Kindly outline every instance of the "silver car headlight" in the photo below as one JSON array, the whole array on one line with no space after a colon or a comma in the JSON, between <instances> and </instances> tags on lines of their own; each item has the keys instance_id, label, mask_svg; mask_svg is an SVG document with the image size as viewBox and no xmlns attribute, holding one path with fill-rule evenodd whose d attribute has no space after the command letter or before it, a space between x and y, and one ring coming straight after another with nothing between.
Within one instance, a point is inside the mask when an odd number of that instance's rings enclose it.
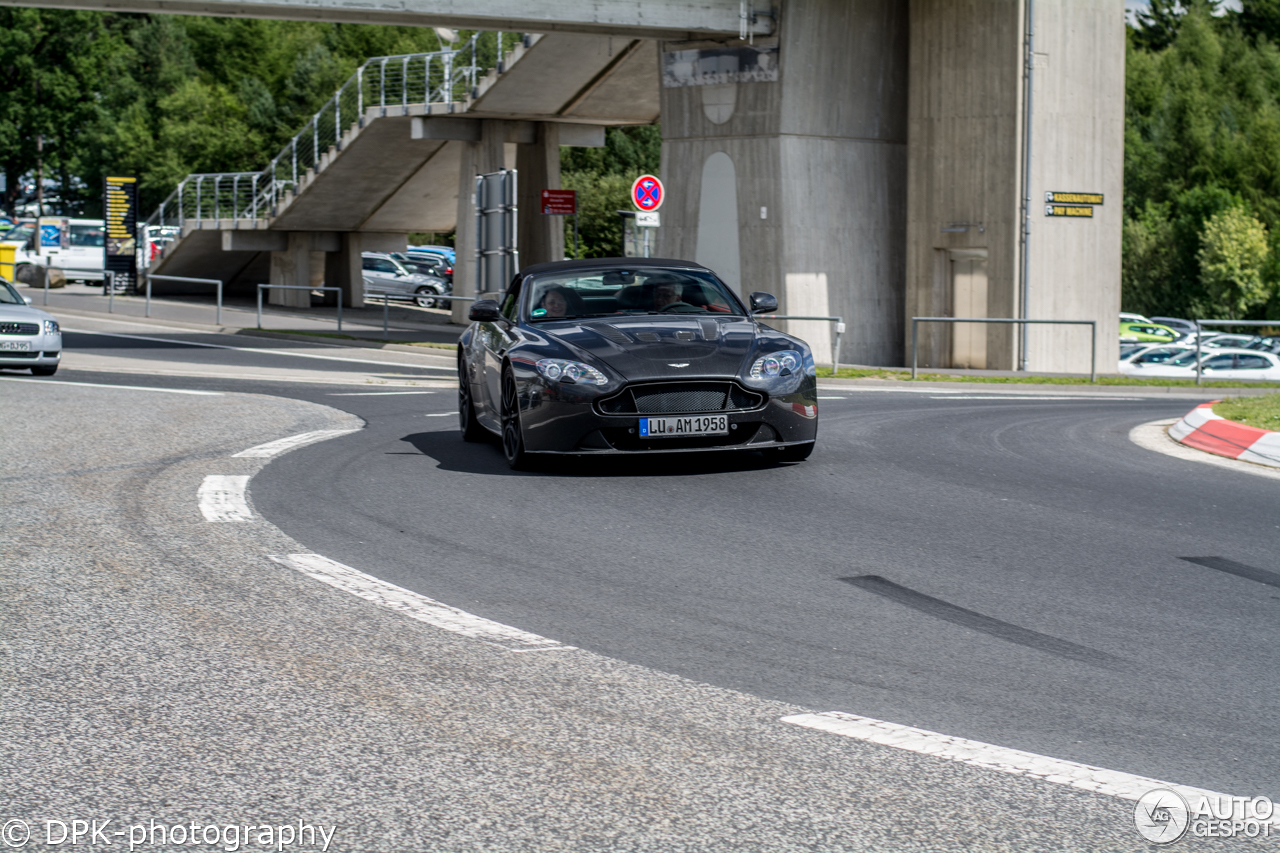
<instances>
[{"instance_id":1,"label":"silver car headlight","mask_svg":"<svg viewBox=\"0 0 1280 853\"><path fill-rule=\"evenodd\" d=\"M589 365L574 361L547 358L539 360L535 365L540 375L550 380L573 384L604 385L608 383L607 377L597 369Z\"/></svg>"},{"instance_id":2,"label":"silver car headlight","mask_svg":"<svg viewBox=\"0 0 1280 853\"><path fill-rule=\"evenodd\" d=\"M59 324L54 320L45 320L43 324L45 334L60 334L60 329Z\"/></svg>"},{"instance_id":3,"label":"silver car headlight","mask_svg":"<svg viewBox=\"0 0 1280 853\"><path fill-rule=\"evenodd\" d=\"M768 354L756 360L749 371L749 375L752 379L765 380L795 374L803 364L803 356L798 351L787 350Z\"/></svg>"}]
</instances>

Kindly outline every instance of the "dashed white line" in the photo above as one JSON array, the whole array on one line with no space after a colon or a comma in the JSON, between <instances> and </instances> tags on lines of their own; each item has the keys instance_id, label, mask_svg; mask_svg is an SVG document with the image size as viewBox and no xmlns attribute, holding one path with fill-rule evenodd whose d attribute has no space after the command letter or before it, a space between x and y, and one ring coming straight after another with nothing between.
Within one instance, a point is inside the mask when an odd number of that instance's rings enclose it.
<instances>
[{"instance_id":1,"label":"dashed white line","mask_svg":"<svg viewBox=\"0 0 1280 853\"><path fill-rule=\"evenodd\" d=\"M444 413L433 413L424 415L427 417L446 417L453 416L457 414L456 412L448 412Z\"/></svg>"},{"instance_id":2,"label":"dashed white line","mask_svg":"<svg viewBox=\"0 0 1280 853\"><path fill-rule=\"evenodd\" d=\"M519 652L537 651L570 650L574 648L528 632L474 615L389 583L317 554L270 555L271 560L341 590L357 596L390 610L445 630Z\"/></svg>"},{"instance_id":3,"label":"dashed white line","mask_svg":"<svg viewBox=\"0 0 1280 853\"><path fill-rule=\"evenodd\" d=\"M360 431L359 427L352 429L336 429L312 431L276 440L255 446L235 454L231 458L268 458L288 451L293 449L332 438Z\"/></svg>"},{"instance_id":4,"label":"dashed white line","mask_svg":"<svg viewBox=\"0 0 1280 853\"><path fill-rule=\"evenodd\" d=\"M210 475L205 477L198 491L198 504L201 512L208 522L249 522L254 520L247 503L245 492L250 477L246 475Z\"/></svg>"},{"instance_id":5,"label":"dashed white line","mask_svg":"<svg viewBox=\"0 0 1280 853\"><path fill-rule=\"evenodd\" d=\"M802 714L781 718L784 722L986 769L1043 780L1105 795L1136 801L1144 794L1156 788L1171 788L1186 797L1221 797L1225 795L1139 776L946 735L893 723L839 712L828 712L817 714Z\"/></svg>"},{"instance_id":6,"label":"dashed white line","mask_svg":"<svg viewBox=\"0 0 1280 853\"><path fill-rule=\"evenodd\" d=\"M434 391L378 391L374 392L350 392L330 393L326 396L383 396L402 395L425 394L432 394L437 393Z\"/></svg>"},{"instance_id":7,"label":"dashed white line","mask_svg":"<svg viewBox=\"0 0 1280 853\"><path fill-rule=\"evenodd\" d=\"M85 387L121 389L192 395L215 396L222 396L221 392L204 391L200 390L162 388L157 387L79 382L49 379L31 379L19 377L0 377L4 381L24 382L40 384L51 386L66 385Z\"/></svg>"}]
</instances>

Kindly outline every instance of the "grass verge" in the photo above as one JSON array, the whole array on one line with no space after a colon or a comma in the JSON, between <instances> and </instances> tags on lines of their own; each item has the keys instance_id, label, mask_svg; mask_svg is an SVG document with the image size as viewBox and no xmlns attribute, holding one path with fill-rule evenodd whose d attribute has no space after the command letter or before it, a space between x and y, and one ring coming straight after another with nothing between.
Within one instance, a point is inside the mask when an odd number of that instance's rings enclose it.
<instances>
[{"instance_id":1,"label":"grass verge","mask_svg":"<svg viewBox=\"0 0 1280 853\"><path fill-rule=\"evenodd\" d=\"M1224 418L1255 427L1280 432L1280 393L1252 397L1226 399L1214 405L1213 411Z\"/></svg>"},{"instance_id":2,"label":"grass verge","mask_svg":"<svg viewBox=\"0 0 1280 853\"><path fill-rule=\"evenodd\" d=\"M999 384L1073 385L1088 386L1092 384L1115 386L1197 387L1193 379L1169 379L1106 375L1099 375L1096 383L1090 383L1088 377L993 376L942 374L919 372L916 381ZM910 371L884 368L857 369L852 368L841 368L835 378L866 378L902 381L910 381ZM1264 382L1218 381L1204 381L1199 388L1280 388L1280 384ZM832 378L832 369L819 367L816 374L820 378Z\"/></svg>"}]
</instances>

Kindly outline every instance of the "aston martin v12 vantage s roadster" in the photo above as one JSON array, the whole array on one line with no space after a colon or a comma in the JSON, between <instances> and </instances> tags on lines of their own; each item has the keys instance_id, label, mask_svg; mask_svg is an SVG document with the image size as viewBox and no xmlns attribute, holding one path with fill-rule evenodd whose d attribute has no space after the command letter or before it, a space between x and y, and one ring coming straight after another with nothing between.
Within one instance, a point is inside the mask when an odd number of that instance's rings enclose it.
<instances>
[{"instance_id":1,"label":"aston martin v12 vantage s roadster","mask_svg":"<svg viewBox=\"0 0 1280 853\"><path fill-rule=\"evenodd\" d=\"M767 326L754 315L778 310L774 296L753 292L748 307L706 267L680 260L622 258L578 260L535 265L520 271L500 299L475 301L458 348L459 402L463 438L473 442L497 435L512 468L526 467L534 455L587 455L706 451L756 451L783 462L802 461L812 453L817 429L816 377L812 349L804 342Z\"/></svg>"}]
</instances>

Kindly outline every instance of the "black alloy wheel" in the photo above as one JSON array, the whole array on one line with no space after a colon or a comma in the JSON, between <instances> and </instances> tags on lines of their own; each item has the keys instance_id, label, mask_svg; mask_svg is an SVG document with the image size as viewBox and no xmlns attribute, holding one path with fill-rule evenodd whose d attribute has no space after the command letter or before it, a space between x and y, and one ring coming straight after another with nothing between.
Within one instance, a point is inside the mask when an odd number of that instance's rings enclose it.
<instances>
[{"instance_id":1,"label":"black alloy wheel","mask_svg":"<svg viewBox=\"0 0 1280 853\"><path fill-rule=\"evenodd\" d=\"M814 450L815 442L810 442L803 444L792 445L780 448L772 449L766 451L767 458L776 463L799 462L806 460Z\"/></svg>"},{"instance_id":2,"label":"black alloy wheel","mask_svg":"<svg viewBox=\"0 0 1280 853\"><path fill-rule=\"evenodd\" d=\"M503 372L501 403L501 437L504 454L512 470L526 470L529 466L529 455L525 450L519 415L519 400L517 387L512 369L508 365Z\"/></svg>"},{"instance_id":3,"label":"black alloy wheel","mask_svg":"<svg viewBox=\"0 0 1280 853\"><path fill-rule=\"evenodd\" d=\"M428 287L424 286L416 289L413 301L418 307L425 308L435 308L438 300L435 298L438 292Z\"/></svg>"},{"instance_id":4,"label":"black alloy wheel","mask_svg":"<svg viewBox=\"0 0 1280 853\"><path fill-rule=\"evenodd\" d=\"M488 439L488 434L477 420L471 392L467 369L464 361L459 357L458 366L459 392L459 409L460 427L463 440L469 442L480 442Z\"/></svg>"}]
</instances>

